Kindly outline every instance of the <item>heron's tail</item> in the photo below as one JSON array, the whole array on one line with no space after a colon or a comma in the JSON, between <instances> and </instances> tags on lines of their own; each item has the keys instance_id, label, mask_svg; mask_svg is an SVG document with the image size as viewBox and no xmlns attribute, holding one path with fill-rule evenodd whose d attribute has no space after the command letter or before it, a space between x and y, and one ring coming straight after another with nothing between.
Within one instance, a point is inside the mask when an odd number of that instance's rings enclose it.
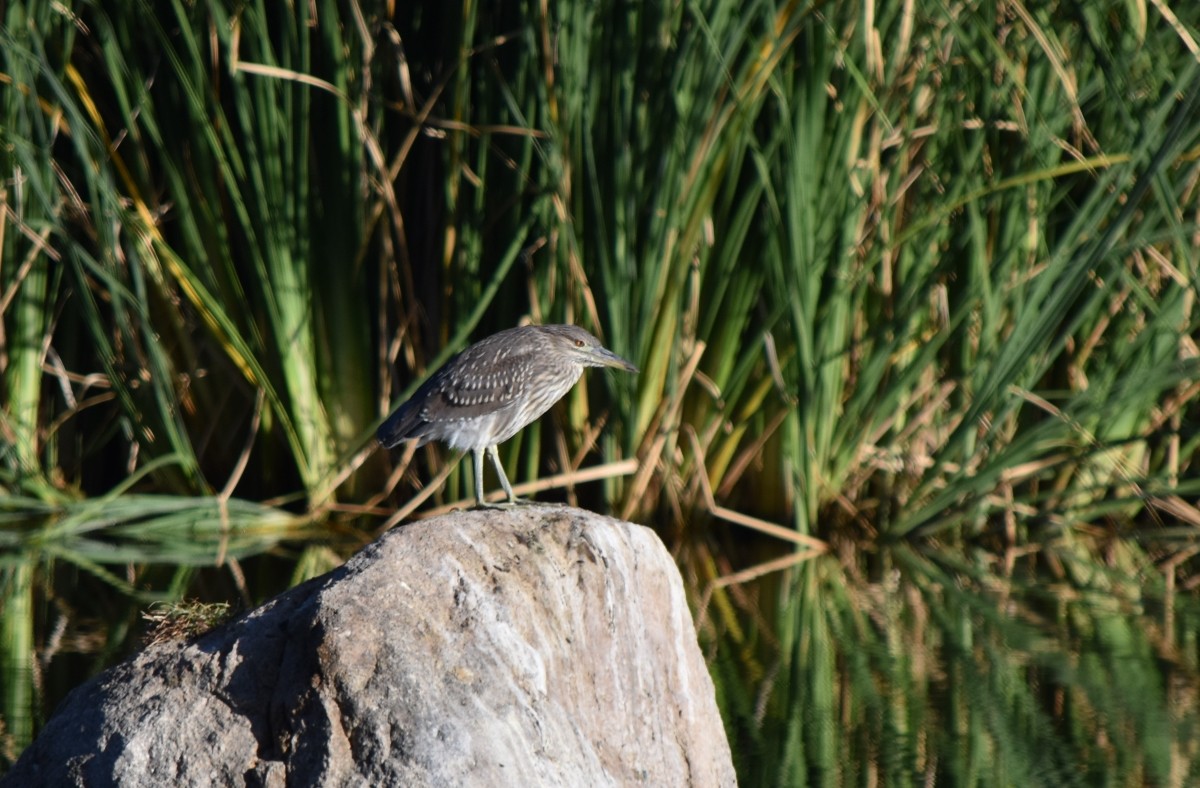
<instances>
[{"instance_id":1,"label":"heron's tail","mask_svg":"<svg viewBox=\"0 0 1200 788\"><path fill-rule=\"evenodd\" d=\"M391 448L408 439L419 437L411 433L414 428L419 422L414 408L405 403L387 419L381 424L376 433L377 440L385 448Z\"/></svg>"}]
</instances>

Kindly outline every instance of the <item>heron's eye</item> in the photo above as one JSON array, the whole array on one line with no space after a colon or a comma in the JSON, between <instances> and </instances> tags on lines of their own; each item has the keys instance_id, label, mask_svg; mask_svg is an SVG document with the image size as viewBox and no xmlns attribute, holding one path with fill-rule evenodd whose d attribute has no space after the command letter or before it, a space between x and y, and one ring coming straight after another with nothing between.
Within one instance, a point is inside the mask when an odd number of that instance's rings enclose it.
<instances>
[{"instance_id":1,"label":"heron's eye","mask_svg":"<svg viewBox=\"0 0 1200 788\"><path fill-rule=\"evenodd\" d=\"M578 339L574 341L577 348L582 348L585 344L583 340Z\"/></svg>"}]
</instances>

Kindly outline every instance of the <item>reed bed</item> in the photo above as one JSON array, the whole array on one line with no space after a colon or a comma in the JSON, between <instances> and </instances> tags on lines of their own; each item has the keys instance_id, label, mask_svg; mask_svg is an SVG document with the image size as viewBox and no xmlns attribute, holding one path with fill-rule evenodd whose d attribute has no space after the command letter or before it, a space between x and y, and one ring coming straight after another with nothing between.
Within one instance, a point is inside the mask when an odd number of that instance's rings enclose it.
<instances>
[{"instance_id":1,"label":"reed bed","mask_svg":"<svg viewBox=\"0 0 1200 788\"><path fill-rule=\"evenodd\" d=\"M522 321L581 323L642 368L640 376L592 376L548 416L500 449L513 480L551 479L548 494L654 525L675 554L689 586L743 784L1186 785L1199 777L1197 698L1198 544L1196 298L1200 157L1200 13L1183 3L872 2L502 3L445 8L321 0L301 4L117 1L101 4L7 3L0 33L0 681L0 762L14 758L51 705L74 681L136 647L147 605L193 598L251 604L338 563L436 476L444 480L415 517L469 497L469 480L448 453L434 448L383 457L370 438L390 407L467 341Z\"/></svg>"}]
</instances>

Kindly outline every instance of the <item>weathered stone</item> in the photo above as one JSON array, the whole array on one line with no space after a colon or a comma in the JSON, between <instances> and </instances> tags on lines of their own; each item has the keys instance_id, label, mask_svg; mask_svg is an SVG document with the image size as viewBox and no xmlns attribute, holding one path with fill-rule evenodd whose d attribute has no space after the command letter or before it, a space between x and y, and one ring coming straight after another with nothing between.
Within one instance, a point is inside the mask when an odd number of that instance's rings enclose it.
<instances>
[{"instance_id":1,"label":"weathered stone","mask_svg":"<svg viewBox=\"0 0 1200 788\"><path fill-rule=\"evenodd\" d=\"M730 754L677 570L657 536L646 528L564 507L524 507L508 510L457 513L393 530L326 576L297 587L238 619L193 641L152 647L73 691L4 781L10 785L523 786L683 785L724 786L735 784Z\"/></svg>"}]
</instances>

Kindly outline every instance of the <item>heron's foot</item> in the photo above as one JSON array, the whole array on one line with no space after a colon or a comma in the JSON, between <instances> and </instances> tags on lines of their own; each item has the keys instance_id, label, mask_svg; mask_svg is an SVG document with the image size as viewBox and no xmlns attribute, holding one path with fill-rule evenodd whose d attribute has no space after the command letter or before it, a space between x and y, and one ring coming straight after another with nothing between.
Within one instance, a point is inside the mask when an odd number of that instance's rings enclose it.
<instances>
[{"instance_id":1,"label":"heron's foot","mask_svg":"<svg viewBox=\"0 0 1200 788\"><path fill-rule=\"evenodd\" d=\"M473 510L502 509L507 509L522 506L533 506L538 505L538 501L515 497L512 499L488 502L490 501L477 502L472 508Z\"/></svg>"}]
</instances>

